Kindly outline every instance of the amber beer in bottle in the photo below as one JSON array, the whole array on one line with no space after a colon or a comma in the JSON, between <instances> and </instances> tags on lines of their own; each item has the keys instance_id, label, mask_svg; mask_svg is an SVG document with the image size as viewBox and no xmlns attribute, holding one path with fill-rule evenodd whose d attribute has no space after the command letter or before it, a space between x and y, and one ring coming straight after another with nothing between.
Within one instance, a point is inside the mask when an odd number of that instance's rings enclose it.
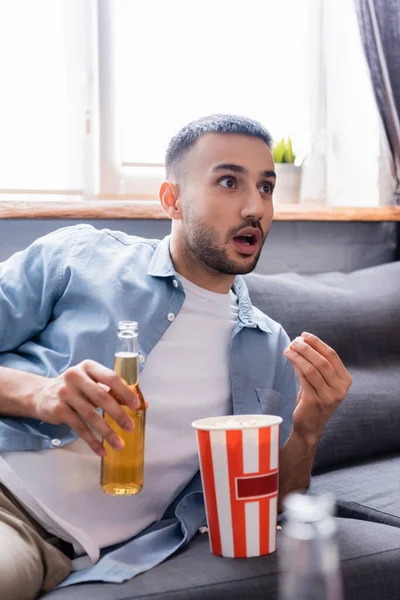
<instances>
[{"instance_id":1,"label":"amber beer in bottle","mask_svg":"<svg viewBox=\"0 0 400 600\"><path fill-rule=\"evenodd\" d=\"M129 386L139 399L140 405L136 411L125 406L121 406L134 422L134 430L129 432L121 428L108 414L104 413L104 419L124 442L124 447L118 451L113 449L105 439L103 441L107 454L102 458L101 469L101 487L104 492L111 495L133 495L139 493L143 487L144 473L145 416L146 412L146 404L139 386L138 351L138 326L136 322L125 321L118 324L118 336L114 369L124 382Z\"/></svg>"}]
</instances>

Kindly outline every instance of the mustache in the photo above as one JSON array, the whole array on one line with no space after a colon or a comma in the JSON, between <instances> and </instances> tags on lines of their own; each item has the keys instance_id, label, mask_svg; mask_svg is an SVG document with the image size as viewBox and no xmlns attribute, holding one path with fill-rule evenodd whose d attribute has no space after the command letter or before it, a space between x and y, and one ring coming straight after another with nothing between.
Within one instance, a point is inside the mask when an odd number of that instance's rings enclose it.
<instances>
[{"instance_id":1,"label":"mustache","mask_svg":"<svg viewBox=\"0 0 400 600\"><path fill-rule=\"evenodd\" d=\"M262 235L262 240L265 237L261 224L259 220L251 219L247 219L247 220L243 222L240 226L233 228L228 232L228 239L229 239L237 234L242 230L250 227L257 228L260 230Z\"/></svg>"}]
</instances>

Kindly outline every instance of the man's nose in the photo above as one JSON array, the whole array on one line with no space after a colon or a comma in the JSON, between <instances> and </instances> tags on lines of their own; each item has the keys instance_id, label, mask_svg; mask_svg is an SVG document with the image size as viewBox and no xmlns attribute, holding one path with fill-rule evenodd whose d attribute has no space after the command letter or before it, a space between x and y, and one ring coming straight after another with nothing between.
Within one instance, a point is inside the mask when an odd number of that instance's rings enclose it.
<instances>
[{"instance_id":1,"label":"man's nose","mask_svg":"<svg viewBox=\"0 0 400 600\"><path fill-rule=\"evenodd\" d=\"M253 190L249 190L246 196L246 200L242 209L241 215L243 219L248 219L249 217L253 217L257 220L261 220L264 215L265 207L263 199L257 188Z\"/></svg>"}]
</instances>

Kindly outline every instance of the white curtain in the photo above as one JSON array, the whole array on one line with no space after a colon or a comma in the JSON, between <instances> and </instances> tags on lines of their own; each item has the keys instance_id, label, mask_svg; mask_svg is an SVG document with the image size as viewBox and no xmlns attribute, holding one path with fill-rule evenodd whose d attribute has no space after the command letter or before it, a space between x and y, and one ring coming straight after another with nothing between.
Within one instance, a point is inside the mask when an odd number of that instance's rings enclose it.
<instances>
[{"instance_id":1,"label":"white curtain","mask_svg":"<svg viewBox=\"0 0 400 600\"><path fill-rule=\"evenodd\" d=\"M384 201L379 191L380 171L380 146L379 117L359 33L354 5L347 0L315 0L313 18L314 27L309 46L310 60L314 74L310 89L312 144L304 165L301 197L303 203L315 203L342 206L375 206Z\"/></svg>"}]
</instances>

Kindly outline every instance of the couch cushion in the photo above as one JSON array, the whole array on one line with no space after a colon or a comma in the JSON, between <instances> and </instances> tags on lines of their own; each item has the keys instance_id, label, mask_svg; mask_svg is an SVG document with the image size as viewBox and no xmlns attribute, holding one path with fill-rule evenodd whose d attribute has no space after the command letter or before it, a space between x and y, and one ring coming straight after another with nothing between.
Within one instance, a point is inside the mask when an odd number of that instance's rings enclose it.
<instances>
[{"instance_id":1,"label":"couch cushion","mask_svg":"<svg viewBox=\"0 0 400 600\"><path fill-rule=\"evenodd\" d=\"M308 330L317 335L336 350L353 377L353 385L344 403L327 425L314 465L314 473L345 462L400 449L400 337L400 262L395 262L346 274L334 272L311 276L290 273L272 276L248 275L246 279L253 303L271 317L282 324L291 339Z\"/></svg>"},{"instance_id":2,"label":"couch cushion","mask_svg":"<svg viewBox=\"0 0 400 600\"><path fill-rule=\"evenodd\" d=\"M398 474L400 473L400 452L373 460L365 461L348 465L327 473L314 476L311 483L311 491L318 494L326 492L333 494L337 502L338 514L342 516L369 520L394 526L400 528L400 491Z\"/></svg>"},{"instance_id":3,"label":"couch cushion","mask_svg":"<svg viewBox=\"0 0 400 600\"><path fill-rule=\"evenodd\" d=\"M269 556L252 559L227 559L214 556L210 553L207 535L198 535L183 551L152 570L122 584L82 584L57 590L45 596L45 600L228 600L242 600L246 598L257 600L276 600L278 592L279 551ZM338 519L340 552L346 600L397 600L400 587L400 576L398 566L400 562L400 530L389 526L350 519Z\"/></svg>"},{"instance_id":4,"label":"couch cushion","mask_svg":"<svg viewBox=\"0 0 400 600\"><path fill-rule=\"evenodd\" d=\"M384 357L400 357L400 261L348 273L331 272L314 275L300 275L293 273L267 276L252 274L245 277L253 303L270 317L282 324L291 340L305 330L318 335L338 352L347 366L363 366L380 360Z\"/></svg>"},{"instance_id":5,"label":"couch cushion","mask_svg":"<svg viewBox=\"0 0 400 600\"><path fill-rule=\"evenodd\" d=\"M313 466L314 474L344 463L400 450L400 365L392 363L386 364L382 361L372 368L370 367L349 369L353 379L353 384L345 400L330 420L322 437Z\"/></svg>"}]
</instances>

